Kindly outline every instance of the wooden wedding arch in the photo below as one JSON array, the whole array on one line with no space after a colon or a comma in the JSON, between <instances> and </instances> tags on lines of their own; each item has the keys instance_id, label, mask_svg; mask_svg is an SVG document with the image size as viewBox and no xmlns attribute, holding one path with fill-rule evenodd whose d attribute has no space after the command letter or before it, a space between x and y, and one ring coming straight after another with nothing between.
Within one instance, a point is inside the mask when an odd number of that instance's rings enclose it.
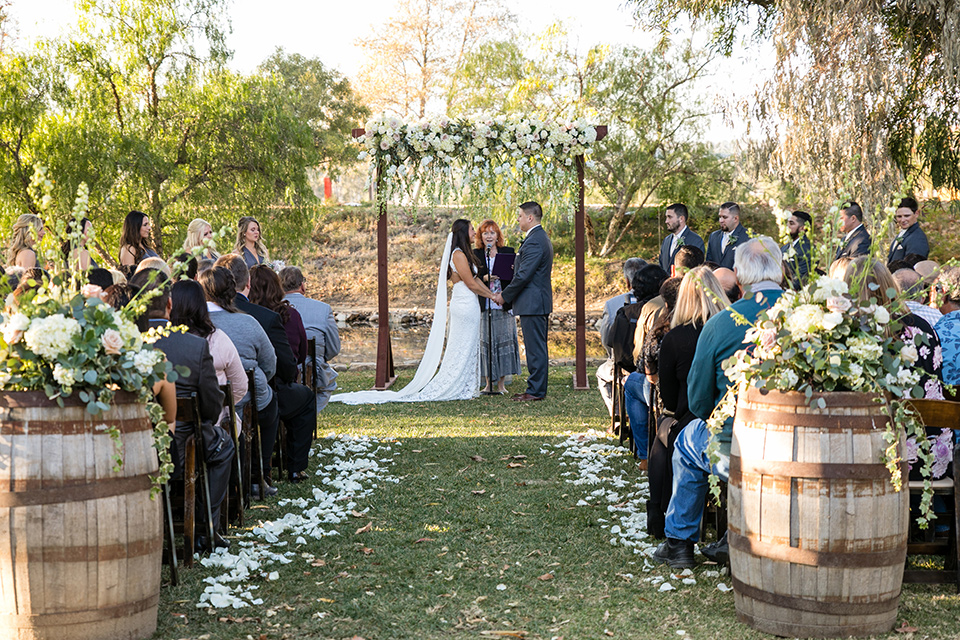
<instances>
[{"instance_id":1,"label":"wooden wedding arch","mask_svg":"<svg viewBox=\"0 0 960 640\"><path fill-rule=\"evenodd\" d=\"M377 217L378 328L376 370L374 388L378 390L388 389L396 379L389 324L389 307L387 270L388 226L386 187L389 173L382 152L388 150L380 146L385 140L399 142L401 138L397 132L402 130L402 123L382 116L368 123L366 128L352 129L353 137L366 143L367 150L360 158L370 157L373 162L373 177L376 191ZM584 390L589 388L586 370L585 264L585 215L584 192L585 169L584 144L578 145L577 133L581 133L578 142L591 144L604 138L609 130L605 125L587 127L589 133L585 140L583 133L574 128L574 142L566 147L559 143L557 149L570 148L580 152L569 156L576 173L576 194L574 208L575 246L575 281L576 303L575 326L575 370L573 378L573 389ZM423 122L412 125L429 132L428 124ZM537 135L537 121L533 121L533 136ZM425 142L419 148L427 145L427 152L434 151ZM556 131L558 125L553 124L550 131ZM573 126L566 124L558 127L568 128ZM471 152L478 150L474 147L470 147Z\"/></svg>"}]
</instances>

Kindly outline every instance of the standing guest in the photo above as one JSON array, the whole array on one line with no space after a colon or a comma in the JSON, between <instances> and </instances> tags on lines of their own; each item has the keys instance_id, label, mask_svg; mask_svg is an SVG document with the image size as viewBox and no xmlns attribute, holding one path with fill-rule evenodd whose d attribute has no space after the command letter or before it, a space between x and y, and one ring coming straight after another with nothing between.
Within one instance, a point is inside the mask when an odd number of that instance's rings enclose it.
<instances>
[{"instance_id":1,"label":"standing guest","mask_svg":"<svg viewBox=\"0 0 960 640\"><path fill-rule=\"evenodd\" d=\"M340 353L341 343L338 328L330 305L324 302L306 297L306 280L301 270L294 266L286 266L279 273L286 300L300 313L308 339L316 338L316 363L306 362L307 366L313 366L317 382L317 407L318 411L326 406L333 391L337 389L336 379L338 375L329 362Z\"/></svg>"},{"instance_id":2,"label":"standing guest","mask_svg":"<svg viewBox=\"0 0 960 640\"><path fill-rule=\"evenodd\" d=\"M508 311L490 299L478 297L481 308L481 343L480 347L481 377L487 378L491 370L491 366L488 362L488 353L492 353L492 379L497 380L499 393L505 393L505 377L521 374L516 324L512 311ZM492 275L498 254L513 255L516 251L511 247L505 246L505 239L497 223L491 219L486 219L479 226L479 231L476 235L474 252L480 265L477 276L483 280L493 293L499 293L510 280L501 281L499 277ZM492 388L491 380L486 380L485 392ZM494 337L492 349L490 339L491 330Z\"/></svg>"},{"instance_id":3,"label":"standing guest","mask_svg":"<svg viewBox=\"0 0 960 640\"><path fill-rule=\"evenodd\" d=\"M762 311L771 308L781 296L782 256L778 245L770 237L760 236L744 243L737 252L734 267L742 289L752 293L713 316L704 324L688 374L688 406L694 417L676 438L673 460L673 492L666 514L664 531L667 539L655 550L654 559L667 564L672 568L689 568L694 566L694 544L699 536L699 527L709 483L708 476L712 473L726 481L728 475L733 419L727 419L717 437L720 447L720 461L713 466L705 452L712 436L705 422L727 392L731 383L724 373L723 362L744 346L746 332ZM724 541L713 549L714 558L727 554Z\"/></svg>"},{"instance_id":4,"label":"standing guest","mask_svg":"<svg viewBox=\"0 0 960 640\"><path fill-rule=\"evenodd\" d=\"M144 259L160 256L153 250L150 238L152 223L150 217L139 211L130 211L125 218L123 225L119 255L119 260L121 267L135 267Z\"/></svg>"},{"instance_id":5,"label":"standing guest","mask_svg":"<svg viewBox=\"0 0 960 640\"><path fill-rule=\"evenodd\" d=\"M33 214L21 214L13 225L11 243L7 253L7 261L9 265L27 269L35 268L40 266L38 255L35 248L45 235L44 225L40 217Z\"/></svg>"},{"instance_id":6,"label":"standing guest","mask_svg":"<svg viewBox=\"0 0 960 640\"><path fill-rule=\"evenodd\" d=\"M733 268L737 249L747 241L750 236L740 222L740 215L741 211L739 205L733 202L724 202L720 207L718 214L719 229L709 236L706 254L705 258L707 262L714 262L722 267Z\"/></svg>"},{"instance_id":7,"label":"standing guest","mask_svg":"<svg viewBox=\"0 0 960 640\"><path fill-rule=\"evenodd\" d=\"M219 525L221 506L227 495L232 460L235 452L232 436L215 423L221 413L224 397L218 382L207 342L198 336L185 333L170 332L155 343L156 348L164 352L168 360L176 367L185 367L190 371L185 375L180 375L175 383L178 397L187 397L196 392L202 424L196 425L178 416L174 432L177 455L175 462L183 470L186 438L192 434L203 438L214 529ZM162 293L151 300L145 314L151 328L168 326L171 308L170 285L169 279L159 271L145 270L132 277L131 285L141 293L158 287ZM211 550L216 547L228 547L229 543L216 532L214 541L198 540L198 546Z\"/></svg>"},{"instance_id":8,"label":"standing guest","mask_svg":"<svg viewBox=\"0 0 960 640\"><path fill-rule=\"evenodd\" d=\"M240 254L249 269L259 264L263 264L269 260L269 254L262 240L260 224L253 216L243 216L238 223L238 235L235 245L234 252Z\"/></svg>"},{"instance_id":9,"label":"standing guest","mask_svg":"<svg viewBox=\"0 0 960 640\"><path fill-rule=\"evenodd\" d=\"M702 238L687 226L688 218L688 209L684 204L676 203L666 208L664 223L670 234L663 242L659 256L659 265L665 272L670 273L678 250L685 246L692 246L704 251L705 246Z\"/></svg>"},{"instance_id":10,"label":"standing guest","mask_svg":"<svg viewBox=\"0 0 960 640\"><path fill-rule=\"evenodd\" d=\"M299 313L285 298L279 276L269 267L265 265L259 265L250 269L250 285L249 300L254 304L270 309L278 314L285 330L291 350L299 367L305 363L307 352L307 338L302 319Z\"/></svg>"},{"instance_id":11,"label":"standing guest","mask_svg":"<svg viewBox=\"0 0 960 640\"><path fill-rule=\"evenodd\" d=\"M944 382L951 385L960 385L960 267L944 267L938 276L935 287L935 292L940 311L944 315L937 323L934 328L941 342L943 359L942 372Z\"/></svg>"},{"instance_id":12,"label":"standing guest","mask_svg":"<svg viewBox=\"0 0 960 640\"><path fill-rule=\"evenodd\" d=\"M925 233L918 223L918 203L914 198L906 197L901 199L895 214L894 219L900 230L891 244L887 260L888 264L898 260L906 260L908 256L915 256L913 265L918 260L926 260L929 254L929 244Z\"/></svg>"},{"instance_id":13,"label":"standing guest","mask_svg":"<svg viewBox=\"0 0 960 640\"><path fill-rule=\"evenodd\" d=\"M518 216L520 229L526 234L518 252L513 281L499 294L494 294L494 301L501 306L509 303L520 318L527 358L528 378L526 391L513 397L514 401L538 401L543 399L547 392L549 364L547 346L548 317L552 310L552 285L551 276L554 253L552 243L541 225L542 207L532 200L519 205Z\"/></svg>"},{"instance_id":14,"label":"standing guest","mask_svg":"<svg viewBox=\"0 0 960 640\"><path fill-rule=\"evenodd\" d=\"M258 498L276 495L277 489L272 485L270 473L273 451L279 426L278 398L267 382L275 376L277 360L274 349L265 331L254 318L238 310L235 304L236 290L235 279L230 269L215 267L198 275L199 283L203 289L211 322L228 336L237 350L244 369L253 371L256 396L250 399L251 389L241 404L252 400L257 408L261 442L261 459L264 472L261 478L254 478L252 492ZM260 465L253 465L258 474Z\"/></svg>"},{"instance_id":15,"label":"standing guest","mask_svg":"<svg viewBox=\"0 0 960 640\"><path fill-rule=\"evenodd\" d=\"M207 341L218 381L221 386L230 383L232 392L232 401L235 406L242 401L248 390L248 379L236 347L226 334L211 322L203 287L193 280L182 280L174 283L171 291L172 305L170 317L171 324L186 326L188 333L199 336ZM217 423L222 426L229 415L229 405L223 408ZM233 426L238 436L240 432L239 414L238 423Z\"/></svg>"},{"instance_id":16,"label":"standing guest","mask_svg":"<svg viewBox=\"0 0 960 640\"><path fill-rule=\"evenodd\" d=\"M893 278L899 289L904 295L904 302L910 312L924 319L931 327L935 327L943 315L938 309L926 304L930 297L928 288L923 283L918 273L912 269L903 268L893 273Z\"/></svg>"},{"instance_id":17,"label":"standing guest","mask_svg":"<svg viewBox=\"0 0 960 640\"><path fill-rule=\"evenodd\" d=\"M296 382L298 372L297 361L290 346L281 318L276 312L249 301L250 283L249 270L241 256L237 254L228 254L218 259L216 265L228 268L236 280L235 305L239 310L254 317L267 334L276 355L276 374L272 382L277 394L279 415L286 427L287 435L288 479L296 484L306 478L309 450L317 421L316 398L310 389Z\"/></svg>"},{"instance_id":18,"label":"standing guest","mask_svg":"<svg viewBox=\"0 0 960 640\"><path fill-rule=\"evenodd\" d=\"M627 293L616 296L606 301L599 326L601 343L608 355L607 360L599 366L597 371L598 389L611 417L614 410L613 385L615 368L613 347L611 331L618 311L623 307L638 302L632 291L632 283L635 275L640 268L647 264L642 258L629 258L624 262L623 269L624 278L628 289Z\"/></svg>"},{"instance_id":19,"label":"standing guest","mask_svg":"<svg viewBox=\"0 0 960 640\"><path fill-rule=\"evenodd\" d=\"M792 288L798 291L807 283L811 266L812 254L812 243L809 237L813 230L812 217L807 212L797 210L793 212L787 222L787 228L791 241L781 247L785 264L787 268Z\"/></svg>"},{"instance_id":20,"label":"standing guest","mask_svg":"<svg viewBox=\"0 0 960 640\"><path fill-rule=\"evenodd\" d=\"M91 257L87 247L92 230L92 222L84 216L79 222L80 234L76 240L67 239L62 243L61 248L68 271L83 271L89 269L95 269L99 266ZM73 233L77 220L70 220L69 232Z\"/></svg>"},{"instance_id":21,"label":"standing guest","mask_svg":"<svg viewBox=\"0 0 960 640\"><path fill-rule=\"evenodd\" d=\"M204 245L204 243L212 243L213 233L211 224L205 220L197 218L191 221L187 228L187 233L183 245L183 251L191 254L194 248ZM212 244L203 250L199 257L214 260L220 257Z\"/></svg>"},{"instance_id":22,"label":"standing guest","mask_svg":"<svg viewBox=\"0 0 960 640\"><path fill-rule=\"evenodd\" d=\"M863 223L863 210L857 202L851 201L842 208L840 214L840 232L845 234L835 255L835 259L856 257L869 254L872 240Z\"/></svg>"},{"instance_id":23,"label":"standing guest","mask_svg":"<svg viewBox=\"0 0 960 640\"><path fill-rule=\"evenodd\" d=\"M672 459L676 437L685 426L696 418L688 406L687 394L688 376L699 336L707 320L727 307L729 303L718 281L706 266L698 266L683 277L670 323L670 329L664 337L660 346L658 368L658 390L664 410L677 420L666 435L666 443L659 437L654 441L649 460L650 498L647 509L648 532L656 538L664 538L665 515L672 493Z\"/></svg>"}]
</instances>

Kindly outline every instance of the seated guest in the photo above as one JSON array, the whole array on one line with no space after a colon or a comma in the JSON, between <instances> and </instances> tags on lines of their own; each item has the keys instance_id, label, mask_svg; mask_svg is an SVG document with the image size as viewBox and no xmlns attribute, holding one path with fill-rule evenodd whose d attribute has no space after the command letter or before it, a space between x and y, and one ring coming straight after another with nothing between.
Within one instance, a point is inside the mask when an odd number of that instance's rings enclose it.
<instances>
[{"instance_id":1,"label":"seated guest","mask_svg":"<svg viewBox=\"0 0 960 640\"><path fill-rule=\"evenodd\" d=\"M807 282L811 267L812 253L812 243L809 237L813 230L812 217L807 212L797 210L793 212L787 222L787 228L791 241L781 247L785 265L787 266L791 287L795 290L800 290Z\"/></svg>"},{"instance_id":2,"label":"seated guest","mask_svg":"<svg viewBox=\"0 0 960 640\"><path fill-rule=\"evenodd\" d=\"M198 218L191 221L187 228L187 233L182 247L184 253L191 254L195 248L210 242L210 246L204 249L200 254L200 258L215 260L219 258L219 254L212 245L213 234L211 225L207 221Z\"/></svg>"},{"instance_id":3,"label":"seated guest","mask_svg":"<svg viewBox=\"0 0 960 640\"><path fill-rule=\"evenodd\" d=\"M160 257L152 247L150 236L152 228L152 222L148 216L138 211L130 211L124 220L119 253L119 262L122 267L134 267L147 258Z\"/></svg>"},{"instance_id":4,"label":"seated guest","mask_svg":"<svg viewBox=\"0 0 960 640\"><path fill-rule=\"evenodd\" d=\"M211 259L204 258L199 261L197 268L197 275L212 268L215 264L215 260Z\"/></svg>"},{"instance_id":5,"label":"seated guest","mask_svg":"<svg viewBox=\"0 0 960 640\"><path fill-rule=\"evenodd\" d=\"M899 339L906 344L916 346L918 356L916 364L923 372L918 383L923 391L923 397L927 399L944 399L943 388L941 383L943 355L940 341L930 324L923 318L909 311L909 307L900 307L888 294L889 290L899 291L895 280L883 263L868 256L862 256L848 261L837 261L832 265L829 273L830 277L844 280L861 304L870 304L872 300L877 304L888 308L894 321L900 324Z\"/></svg>"},{"instance_id":6,"label":"seated guest","mask_svg":"<svg viewBox=\"0 0 960 640\"><path fill-rule=\"evenodd\" d=\"M250 284L249 299L252 303L266 308L278 314L288 338L289 344L299 368L305 363L307 351L307 338L302 319L299 313L284 297L282 286L278 275L269 266L260 265L250 269Z\"/></svg>"},{"instance_id":7,"label":"seated guest","mask_svg":"<svg viewBox=\"0 0 960 640\"><path fill-rule=\"evenodd\" d=\"M187 332L205 339L209 347L218 381L220 385L231 384L232 402L236 405L240 403L248 392L248 379L237 350L230 338L222 331L216 328L211 321L203 288L194 280L182 280L174 283L171 293L172 303L170 320L173 325L187 327ZM226 402L217 423L223 426L229 415L229 406ZM233 426L238 436L240 432L239 416L238 412L238 423Z\"/></svg>"},{"instance_id":8,"label":"seated guest","mask_svg":"<svg viewBox=\"0 0 960 640\"><path fill-rule=\"evenodd\" d=\"M666 279L666 274L658 265L648 264L639 269L633 278L633 293L638 301L630 307L639 309L634 328L633 339L621 344L614 344L615 359L622 360L619 351L627 351L626 355L632 358L634 365L624 384L624 400L635 448L635 454L640 459L639 468L644 471L647 467L648 430L650 393L650 384L642 369L636 370L637 364L642 366L641 351L646 334L652 328L664 307L663 298L659 296L660 288ZM622 322L621 318L629 317L622 309L615 320L615 325Z\"/></svg>"},{"instance_id":9,"label":"seated guest","mask_svg":"<svg viewBox=\"0 0 960 640\"><path fill-rule=\"evenodd\" d=\"M647 262L640 258L629 258L623 264L623 274L628 291L606 301L599 326L600 340L608 355L607 360L598 367L597 374L598 387L602 399L607 407L609 415L613 416L613 379L615 367L610 332L618 310L628 304L637 302L631 291L633 278L636 273Z\"/></svg>"},{"instance_id":10,"label":"seated guest","mask_svg":"<svg viewBox=\"0 0 960 640\"><path fill-rule=\"evenodd\" d=\"M260 225L256 219L251 216L243 216L238 222L238 233L234 249L234 253L240 254L248 268L267 262L269 258L268 252L262 240Z\"/></svg>"},{"instance_id":11,"label":"seated guest","mask_svg":"<svg viewBox=\"0 0 960 640\"><path fill-rule=\"evenodd\" d=\"M727 269L722 267L713 270L713 274L720 284L726 296L730 303L740 300L742 294L737 277L733 270Z\"/></svg>"},{"instance_id":12,"label":"seated guest","mask_svg":"<svg viewBox=\"0 0 960 640\"><path fill-rule=\"evenodd\" d=\"M940 310L943 316L936 324L934 328L941 342L943 363L942 369L943 381L951 385L960 385L960 267L945 267L940 273L936 280L935 291Z\"/></svg>"},{"instance_id":13,"label":"seated guest","mask_svg":"<svg viewBox=\"0 0 960 640\"><path fill-rule=\"evenodd\" d=\"M207 342L198 336L177 332L171 332L154 343L174 366L187 368L190 372L176 379L177 397L188 397L195 391L202 421L201 425L192 424L185 416L178 416L174 433L177 455L175 462L181 471L184 467L184 449L187 437L192 434L203 438L214 528L219 527L221 506L227 495L228 485L235 448L231 436L215 423L221 412L224 398L219 386ZM171 307L170 282L162 272L146 270L135 275L130 284L142 293L159 287L161 294L151 300L145 313L151 327L168 325ZM230 546L217 532L214 541L198 541L199 546L209 548Z\"/></svg>"},{"instance_id":14,"label":"seated guest","mask_svg":"<svg viewBox=\"0 0 960 640\"><path fill-rule=\"evenodd\" d=\"M865 255L869 255L872 239L863 224L863 212L858 202L850 201L842 208L840 214L840 232L844 234L843 238L836 252L835 259Z\"/></svg>"},{"instance_id":15,"label":"seated guest","mask_svg":"<svg viewBox=\"0 0 960 640\"><path fill-rule=\"evenodd\" d=\"M340 353L341 343L338 328L330 305L324 302L306 297L305 280L301 270L293 265L282 268L279 275L286 299L299 313L302 318L307 337L316 339L316 347L317 363L306 362L307 366L313 366L317 382L317 407L318 411L326 406L333 391L337 389L336 379L338 375L329 362Z\"/></svg>"},{"instance_id":16,"label":"seated guest","mask_svg":"<svg viewBox=\"0 0 960 640\"><path fill-rule=\"evenodd\" d=\"M172 271L168 263L159 257L154 256L152 257L144 258L137 266L134 272L139 272L143 270L150 269L161 271L168 279L172 277Z\"/></svg>"},{"instance_id":17,"label":"seated guest","mask_svg":"<svg viewBox=\"0 0 960 640\"><path fill-rule=\"evenodd\" d=\"M108 269L112 278L114 284L125 284L127 281L125 274L119 270L115 269Z\"/></svg>"},{"instance_id":18,"label":"seated guest","mask_svg":"<svg viewBox=\"0 0 960 640\"><path fill-rule=\"evenodd\" d=\"M239 411L248 400L254 402L258 412L261 442L261 459L264 472L262 478L254 477L252 493L258 498L275 495L277 490L271 483L270 468L279 425L278 397L268 383L276 372L276 355L273 347L263 328L254 318L238 310L235 304L236 290L235 279L230 270L220 267L215 267L197 276L203 289L211 322L218 329L224 332L235 346L244 369L253 371L257 397L250 399L250 388L240 403ZM254 473L259 474L259 465L254 464Z\"/></svg>"},{"instance_id":19,"label":"seated guest","mask_svg":"<svg viewBox=\"0 0 960 640\"><path fill-rule=\"evenodd\" d=\"M662 340L669 330L682 278L678 277L671 277L664 281L660 288L659 296L663 299L664 306L650 330L646 332L637 369L646 375L651 385L656 385L658 380L658 368L659 352Z\"/></svg>"},{"instance_id":20,"label":"seated guest","mask_svg":"<svg viewBox=\"0 0 960 640\"><path fill-rule=\"evenodd\" d=\"M702 250L696 246L686 245L677 250L673 263L670 267L670 273L671 277L682 277L687 272L695 267L704 264L704 254Z\"/></svg>"},{"instance_id":21,"label":"seated guest","mask_svg":"<svg viewBox=\"0 0 960 640\"><path fill-rule=\"evenodd\" d=\"M926 320L933 328L943 315L939 310L925 303L929 298L929 288L925 286L918 273L912 269L901 269L893 273L893 277L899 289L904 295L904 301L909 311Z\"/></svg>"},{"instance_id":22,"label":"seated guest","mask_svg":"<svg viewBox=\"0 0 960 640\"><path fill-rule=\"evenodd\" d=\"M13 291L13 296L15 300L19 300L24 293L38 289L45 280L49 280L49 275L44 269L37 267L22 270L18 285Z\"/></svg>"},{"instance_id":23,"label":"seated guest","mask_svg":"<svg viewBox=\"0 0 960 640\"><path fill-rule=\"evenodd\" d=\"M688 209L684 204L676 203L666 208L665 213L664 223L670 234L664 239L659 256L659 265L667 273L675 263L677 252L684 247L693 247L699 249L702 253L706 250L702 238L688 227Z\"/></svg>"},{"instance_id":24,"label":"seated guest","mask_svg":"<svg viewBox=\"0 0 960 640\"><path fill-rule=\"evenodd\" d=\"M185 265L185 270L180 271L179 279L187 278L185 279L195 280L199 267L199 261L189 253L181 253L174 257L174 268L184 269L183 265Z\"/></svg>"},{"instance_id":25,"label":"seated guest","mask_svg":"<svg viewBox=\"0 0 960 640\"><path fill-rule=\"evenodd\" d=\"M665 444L660 437L655 438L649 460L650 498L647 509L647 531L656 538L663 538L665 513L672 493L672 459L675 439L682 429L695 418L687 403L687 381L698 338L707 320L729 306L729 302L712 272L706 266L699 266L687 273L682 279L667 333L661 342L657 369L659 395L665 411L674 417L676 422L669 430Z\"/></svg>"},{"instance_id":26,"label":"seated guest","mask_svg":"<svg viewBox=\"0 0 960 640\"><path fill-rule=\"evenodd\" d=\"M88 276L89 283L99 286L105 290L114 284L113 277L109 270L101 268L95 267L90 269Z\"/></svg>"},{"instance_id":27,"label":"seated guest","mask_svg":"<svg viewBox=\"0 0 960 640\"><path fill-rule=\"evenodd\" d=\"M286 426L287 434L288 477L291 482L301 482L306 476L305 471L308 464L308 455L317 418L316 398L311 389L296 382L298 370L296 358L291 349L281 318L276 312L250 302L248 298L250 287L249 269L240 254L227 254L217 260L216 265L230 269L236 281L236 292L235 303L238 309L254 317L263 327L276 353L277 370L272 383L278 395L278 405L280 416Z\"/></svg>"},{"instance_id":28,"label":"seated guest","mask_svg":"<svg viewBox=\"0 0 960 640\"><path fill-rule=\"evenodd\" d=\"M27 213L19 216L13 226L10 244L7 254L8 265L28 269L41 266L36 249L45 234L44 224L39 216Z\"/></svg>"},{"instance_id":29,"label":"seated guest","mask_svg":"<svg viewBox=\"0 0 960 640\"><path fill-rule=\"evenodd\" d=\"M700 521L709 484L708 477L711 472L726 481L728 474L733 419L727 419L717 437L720 447L720 462L712 466L706 454L711 435L705 422L727 392L731 383L724 373L723 361L745 346L745 336L750 325L739 322L741 316L753 324L762 310L769 309L781 297L782 257L779 247L770 237L762 236L746 241L737 251L733 266L741 287L752 292L728 308L714 315L704 324L688 374L688 406L694 416L677 437L673 456L674 490L666 514L664 531L667 538L655 551L653 558L674 568L694 567L694 544L699 536ZM718 558L726 553L723 542L712 549Z\"/></svg>"},{"instance_id":30,"label":"seated guest","mask_svg":"<svg viewBox=\"0 0 960 640\"><path fill-rule=\"evenodd\" d=\"M919 256L921 260L925 260L929 254L929 244L925 233L918 223L919 209L917 201L911 197L903 197L900 202L895 212L894 219L900 230L891 243L888 254L887 263L891 263L898 260L903 260L909 255Z\"/></svg>"},{"instance_id":31,"label":"seated guest","mask_svg":"<svg viewBox=\"0 0 960 640\"><path fill-rule=\"evenodd\" d=\"M75 271L81 271L90 268L97 268L97 263L93 261L87 248L92 230L92 222L84 216L79 222L80 232L78 237L74 239L69 238L62 243L61 250L68 270ZM76 220L70 219L68 233L73 233Z\"/></svg>"}]
</instances>

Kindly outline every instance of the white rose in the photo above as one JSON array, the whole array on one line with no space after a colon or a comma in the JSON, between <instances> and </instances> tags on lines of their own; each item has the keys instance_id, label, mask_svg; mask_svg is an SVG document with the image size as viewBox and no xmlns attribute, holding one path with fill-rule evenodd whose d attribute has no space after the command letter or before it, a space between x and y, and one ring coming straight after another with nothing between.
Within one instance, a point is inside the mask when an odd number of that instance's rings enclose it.
<instances>
[{"instance_id":1,"label":"white rose","mask_svg":"<svg viewBox=\"0 0 960 640\"><path fill-rule=\"evenodd\" d=\"M889 313L884 306L878 306L875 311L874 316L876 320L879 324L886 324L890 321L890 317Z\"/></svg>"},{"instance_id":2,"label":"white rose","mask_svg":"<svg viewBox=\"0 0 960 640\"><path fill-rule=\"evenodd\" d=\"M16 344L22 338L23 334L30 325L30 319L25 314L18 312L7 318L2 327L2 334L5 342L9 345Z\"/></svg>"},{"instance_id":3,"label":"white rose","mask_svg":"<svg viewBox=\"0 0 960 640\"><path fill-rule=\"evenodd\" d=\"M851 301L847 298L843 296L832 296L826 299L826 307L832 312L844 313L850 309L852 305Z\"/></svg>"},{"instance_id":4,"label":"white rose","mask_svg":"<svg viewBox=\"0 0 960 640\"><path fill-rule=\"evenodd\" d=\"M839 312L831 312L823 315L821 321L821 325L825 330L829 331L837 327L843 322L843 314Z\"/></svg>"},{"instance_id":5,"label":"white rose","mask_svg":"<svg viewBox=\"0 0 960 640\"><path fill-rule=\"evenodd\" d=\"M908 364L913 364L917 361L919 357L917 349L915 345L911 344L907 344L900 350L900 355L904 362Z\"/></svg>"}]
</instances>

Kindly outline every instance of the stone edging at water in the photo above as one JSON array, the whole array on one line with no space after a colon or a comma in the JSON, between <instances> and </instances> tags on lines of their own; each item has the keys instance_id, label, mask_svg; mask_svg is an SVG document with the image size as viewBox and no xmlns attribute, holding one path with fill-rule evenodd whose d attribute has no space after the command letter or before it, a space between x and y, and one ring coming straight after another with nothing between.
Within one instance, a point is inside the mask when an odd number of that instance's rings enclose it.
<instances>
[{"instance_id":1,"label":"stone edging at water","mask_svg":"<svg viewBox=\"0 0 960 640\"><path fill-rule=\"evenodd\" d=\"M395 309L390 312L389 322L391 327L404 327L429 326L433 321L433 311L414 309ZM376 326L379 321L379 313L375 310L334 310L334 316L339 328L345 328L353 326ZM550 315L551 326L564 329L576 329L576 316L574 312L558 311ZM586 328L590 330L598 327L602 315L589 311L586 315Z\"/></svg>"}]
</instances>

